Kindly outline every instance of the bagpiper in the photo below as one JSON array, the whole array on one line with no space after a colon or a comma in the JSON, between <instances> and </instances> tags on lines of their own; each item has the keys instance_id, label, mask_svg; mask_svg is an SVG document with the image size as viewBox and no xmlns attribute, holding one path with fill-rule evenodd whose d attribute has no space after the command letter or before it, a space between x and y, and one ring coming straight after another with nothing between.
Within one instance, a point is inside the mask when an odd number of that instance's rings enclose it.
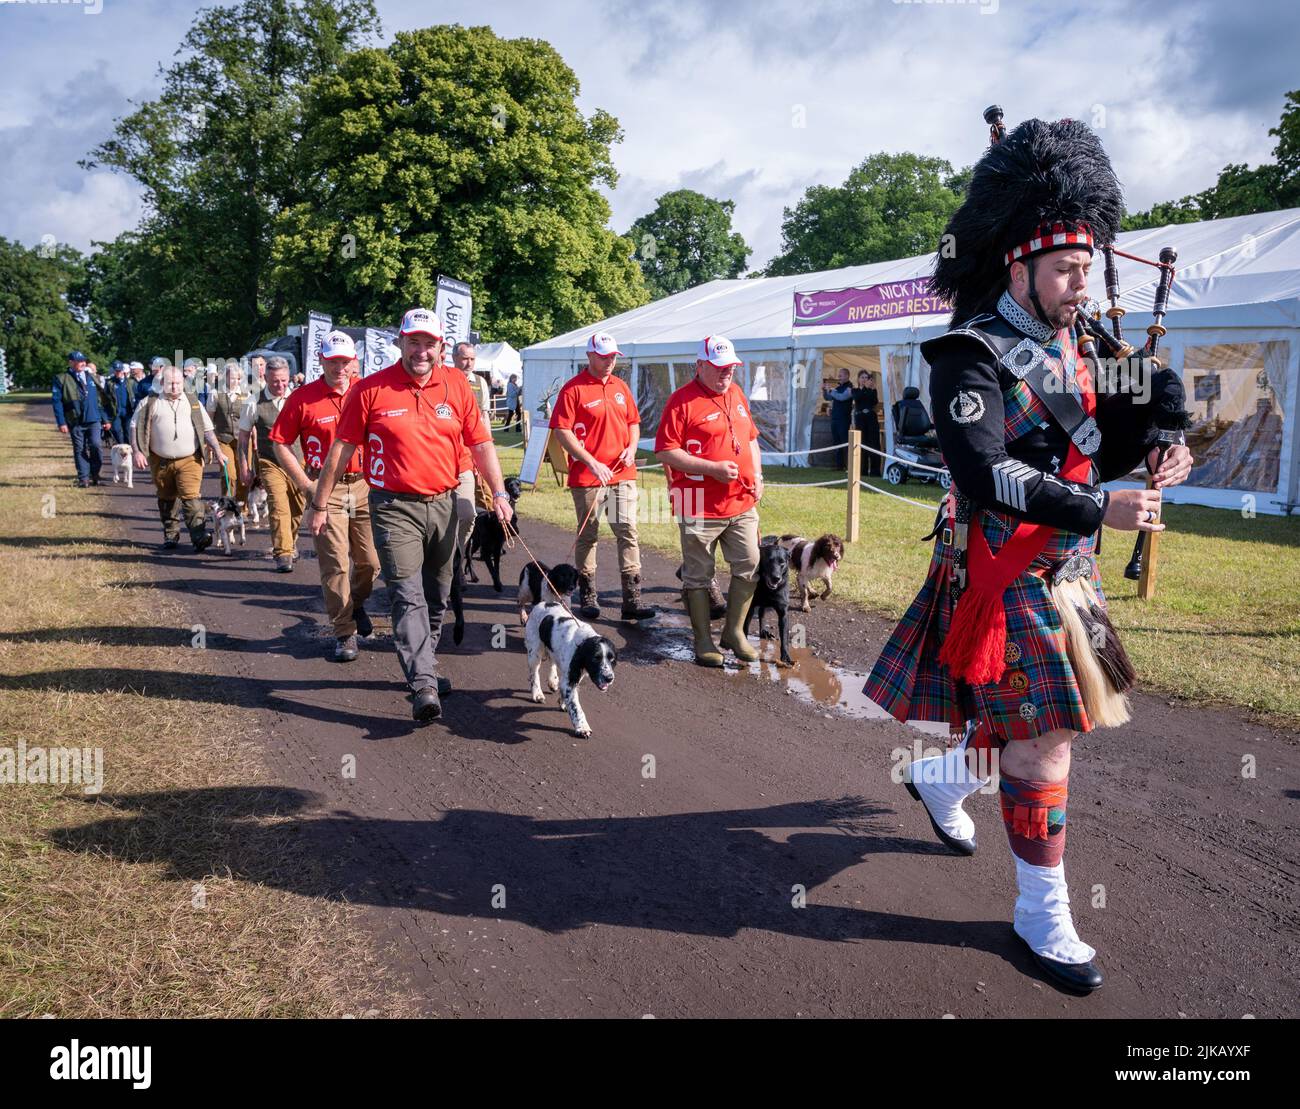
<instances>
[{"instance_id":1,"label":"bagpiper","mask_svg":"<svg viewBox=\"0 0 1300 1109\"><path fill-rule=\"evenodd\" d=\"M991 146L976 165L965 200L948 223L930 287L954 305L950 331L920 346L929 367L931 411L952 487L939 512L934 552L925 583L883 649L863 691L898 719L947 722L956 743L945 754L912 762L901 775L910 794L924 805L940 841L963 856L975 852L975 826L961 804L997 768L1001 812L1018 874L1013 929L1055 983L1085 993L1103 984L1093 948L1080 940L1073 923L1063 864L1071 745L1076 735L1125 723L1133 671L1107 614L1096 557L1101 527L1160 532L1161 491L1184 481L1191 468L1180 377L1150 360L1131 359L1120 374L1097 374L1098 363L1080 355L1084 303L1094 250L1111 247L1124 211L1120 186L1097 136L1081 122L1028 120ZM1152 488L1108 491L1101 484L1122 477L1145 461Z\"/></svg>"}]
</instances>

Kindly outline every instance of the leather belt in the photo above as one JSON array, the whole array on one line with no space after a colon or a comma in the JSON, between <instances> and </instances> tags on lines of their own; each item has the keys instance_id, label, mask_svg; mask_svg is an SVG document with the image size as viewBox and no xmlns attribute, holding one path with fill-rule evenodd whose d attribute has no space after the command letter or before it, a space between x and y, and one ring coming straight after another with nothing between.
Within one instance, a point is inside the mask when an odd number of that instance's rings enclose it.
<instances>
[{"instance_id":1,"label":"leather belt","mask_svg":"<svg viewBox=\"0 0 1300 1109\"><path fill-rule=\"evenodd\" d=\"M345 473L339 480L341 484L351 484L363 480L364 475L359 472L353 472L349 473Z\"/></svg>"},{"instance_id":2,"label":"leather belt","mask_svg":"<svg viewBox=\"0 0 1300 1109\"><path fill-rule=\"evenodd\" d=\"M455 491L449 489L435 494L425 495L383 490L375 490L375 492L400 500L422 503L431 503L451 495Z\"/></svg>"}]
</instances>

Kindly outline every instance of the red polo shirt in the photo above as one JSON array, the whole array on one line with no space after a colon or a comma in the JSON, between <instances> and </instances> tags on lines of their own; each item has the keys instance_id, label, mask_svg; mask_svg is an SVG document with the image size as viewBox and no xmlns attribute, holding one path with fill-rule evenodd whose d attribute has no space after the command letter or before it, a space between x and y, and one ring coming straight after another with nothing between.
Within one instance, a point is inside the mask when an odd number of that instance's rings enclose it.
<instances>
[{"instance_id":1,"label":"red polo shirt","mask_svg":"<svg viewBox=\"0 0 1300 1109\"><path fill-rule=\"evenodd\" d=\"M639 413L630 389L624 381L612 373L603 381L585 369L565 383L557 395L549 426L571 431L586 451L602 464L612 467L623 450L632 443L629 432L630 426L640 423ZM568 487L597 487L600 483L586 463L573 459L569 465ZM636 480L635 463L615 471L610 483Z\"/></svg>"},{"instance_id":2,"label":"red polo shirt","mask_svg":"<svg viewBox=\"0 0 1300 1109\"><path fill-rule=\"evenodd\" d=\"M337 433L339 420L350 386L345 381L345 393L336 393L321 377L290 392L269 436L270 440L289 446L297 439L302 449L304 465L309 473L320 471ZM346 473L361 473L363 463L363 449L357 449L352 455L346 469Z\"/></svg>"},{"instance_id":3,"label":"red polo shirt","mask_svg":"<svg viewBox=\"0 0 1300 1109\"><path fill-rule=\"evenodd\" d=\"M491 433L482 422L477 404L462 374L453 368L437 367L421 388L398 362L357 382L349 389L338 426L337 438L365 448L367 480L372 487L391 492L425 495L441 493L457 485L462 448L490 441Z\"/></svg>"},{"instance_id":4,"label":"red polo shirt","mask_svg":"<svg viewBox=\"0 0 1300 1109\"><path fill-rule=\"evenodd\" d=\"M684 474L671 467L671 483L680 514L710 518L728 518L747 511L757 502L754 491L756 473L750 445L758 436L745 396L734 381L723 394L713 393L694 379L670 395L663 409L655 442L655 450L682 449L694 456L713 461L735 461L739 470L738 479L728 482L705 476Z\"/></svg>"}]
</instances>

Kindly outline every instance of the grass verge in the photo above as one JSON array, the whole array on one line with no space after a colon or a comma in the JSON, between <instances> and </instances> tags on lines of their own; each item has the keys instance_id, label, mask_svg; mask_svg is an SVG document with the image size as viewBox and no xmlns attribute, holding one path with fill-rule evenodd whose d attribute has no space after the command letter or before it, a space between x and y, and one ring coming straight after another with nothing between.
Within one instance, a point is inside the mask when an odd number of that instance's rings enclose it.
<instances>
[{"instance_id":1,"label":"grass verge","mask_svg":"<svg viewBox=\"0 0 1300 1109\"><path fill-rule=\"evenodd\" d=\"M149 563L120 557L138 548L106 532L95 492L71 488L67 439L29 418L27 406L11 399L0 407L0 543L9 587L0 601L0 747L101 747L105 780L102 795L87 795L79 785L0 784L0 1016L129 1017L403 1015L406 1003L389 986L366 940L355 931L351 908L327 897L326 868L299 848L293 812L299 797L272 785L252 737L258 711L232 704L219 713L185 696L207 653L161 645L136 629L177 627L179 645L188 639L184 609L161 590L148 590ZM102 673L121 669L157 675L149 696L127 686L106 689ZM320 887L320 897L273 889L279 872L293 873L295 889Z\"/></svg>"}]
</instances>

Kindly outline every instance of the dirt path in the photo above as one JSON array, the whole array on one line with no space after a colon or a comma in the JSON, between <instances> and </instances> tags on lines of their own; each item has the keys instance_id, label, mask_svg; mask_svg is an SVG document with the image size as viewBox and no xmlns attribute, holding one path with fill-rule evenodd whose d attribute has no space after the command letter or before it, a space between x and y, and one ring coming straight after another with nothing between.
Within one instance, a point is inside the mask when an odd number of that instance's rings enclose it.
<instances>
[{"instance_id":1,"label":"dirt path","mask_svg":"<svg viewBox=\"0 0 1300 1109\"><path fill-rule=\"evenodd\" d=\"M281 809L334 871L338 896L360 905L429 1015L670 1016L1295 1016L1297 1011L1300 737L1244 723L1239 716L1136 697L1134 724L1120 732L1095 733L1077 746L1066 865L1080 934L1098 949L1108 985L1087 1000L1061 994L1040 976L1009 931L1014 872L994 797L977 795L970 806L982 845L974 859L952 857L936 844L923 813L891 779L891 752L929 737L891 721L855 716L860 680L805 662L796 674L703 671L688 663L685 623L676 615L655 632L604 624L622 652L617 682L607 695L583 687L594 739L576 741L560 708L526 700L523 644L506 596L471 585L465 645L440 651L442 670L457 686L438 725L413 728L384 616L356 664L326 662L315 561L305 556L292 576L271 573L264 530L238 558L161 551L152 490L138 481L135 490L99 490L107 525L145 543L158 573L157 585L182 596L229 680L196 679L193 696L210 701L216 728L225 702L262 706L267 750L285 788ZM805 619L816 653L861 674L889 630L862 612L829 604ZM647 600L678 612L671 562L649 555ZM527 520L527 496L520 512L527 543L545 559L563 558L569 537ZM105 673L105 685L149 688L148 672ZM156 628L159 641L177 643L182 668L192 629ZM294 890L297 876L269 868L243 876ZM613 551L602 545L602 584L616 583ZM508 583L524 560L518 548L505 559ZM504 649L491 647L493 624L506 626ZM1243 755L1256 757L1256 777L1242 777ZM1092 907L1094 887L1104 887L1104 907Z\"/></svg>"}]
</instances>

